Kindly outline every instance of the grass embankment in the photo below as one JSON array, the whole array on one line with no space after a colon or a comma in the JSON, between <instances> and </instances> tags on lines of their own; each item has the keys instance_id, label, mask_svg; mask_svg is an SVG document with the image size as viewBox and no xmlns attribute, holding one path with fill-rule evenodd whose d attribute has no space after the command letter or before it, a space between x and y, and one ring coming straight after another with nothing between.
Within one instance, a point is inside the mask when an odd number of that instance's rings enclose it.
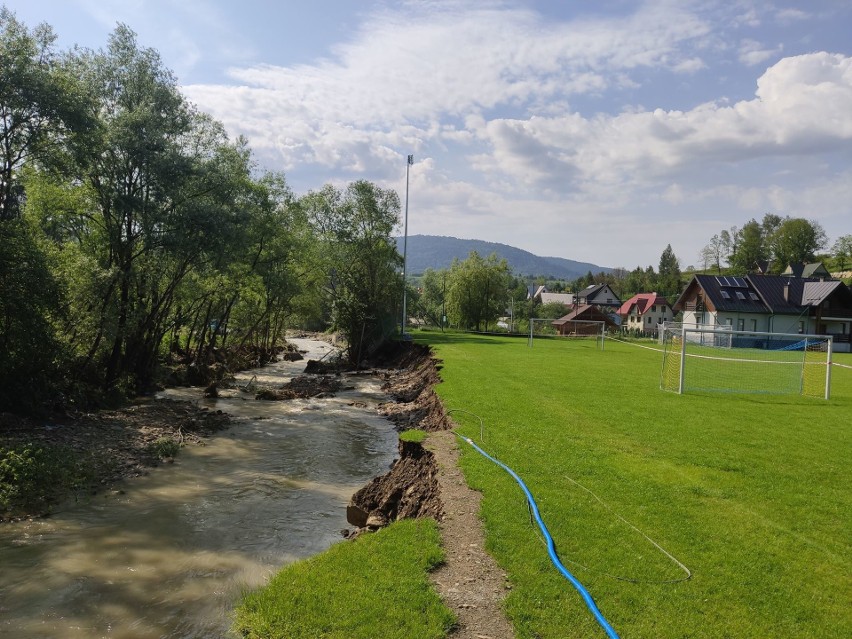
<instances>
[{"instance_id":1,"label":"grass embankment","mask_svg":"<svg viewBox=\"0 0 852 639\"><path fill-rule=\"evenodd\" d=\"M352 543L338 544L325 553L308 560L292 564L277 574L266 587L246 596L237 612L235 627L245 637L252 639L305 637L329 639L372 639L379 637L394 639L438 639L446 635L455 620L431 587L426 574L443 560L437 524L432 520L407 520L373 534L361 536Z\"/></svg>"},{"instance_id":2,"label":"grass embankment","mask_svg":"<svg viewBox=\"0 0 852 639\"><path fill-rule=\"evenodd\" d=\"M619 635L626 638L707 637L852 637L850 538L852 506L849 489L852 400L852 371L838 368L834 373L831 401L786 396L666 393L658 390L662 354L609 340L603 353L591 342L537 340L531 349L522 339L422 334L444 361L438 392L447 408L473 412L484 420L484 447L520 474L534 494L564 563L586 586ZM519 638L604 637L574 589L553 569L517 484L502 470L465 445L461 461L469 482L485 494L482 507L489 547L514 584L506 606ZM676 565L626 522L641 530L692 570L692 580L666 584L685 575ZM463 434L479 440L480 423L463 412L452 413Z\"/></svg>"}]
</instances>

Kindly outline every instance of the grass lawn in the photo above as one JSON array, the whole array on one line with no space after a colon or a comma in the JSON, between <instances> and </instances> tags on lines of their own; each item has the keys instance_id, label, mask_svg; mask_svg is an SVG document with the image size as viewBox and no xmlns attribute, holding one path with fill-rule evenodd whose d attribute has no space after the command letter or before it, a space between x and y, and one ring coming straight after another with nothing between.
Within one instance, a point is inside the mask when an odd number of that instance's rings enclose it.
<instances>
[{"instance_id":1,"label":"grass lawn","mask_svg":"<svg viewBox=\"0 0 852 639\"><path fill-rule=\"evenodd\" d=\"M427 575L443 558L437 526L433 520L408 520L397 523L374 534L361 536L352 543L340 543L316 557L289 565L273 577L267 586L246 595L235 613L234 630L247 639L290 639L294 638L339 639L441 639L455 622L452 614L443 605L428 580Z\"/></svg>"},{"instance_id":2,"label":"grass lawn","mask_svg":"<svg viewBox=\"0 0 852 639\"><path fill-rule=\"evenodd\" d=\"M852 432L852 369L833 368L831 400L785 396L694 393L679 395L658 390L662 354L633 345L608 341L602 353L592 341L538 339L530 349L524 339L423 332L414 337L433 346L443 365L438 392L462 431L517 472L532 491L564 564L588 589L604 615L622 638L723 637L843 638L852 636L852 498L849 491ZM509 574L513 587L506 606L519 638L605 637L575 590L552 566L519 487L506 472L463 444L462 465L469 483L484 493L482 516L486 524L489 549ZM681 581L685 573L641 534L645 534L693 571L691 580ZM461 410L479 415L484 423L484 439L480 442L480 422ZM852 356L835 355L837 361L852 366Z\"/></svg>"}]
</instances>

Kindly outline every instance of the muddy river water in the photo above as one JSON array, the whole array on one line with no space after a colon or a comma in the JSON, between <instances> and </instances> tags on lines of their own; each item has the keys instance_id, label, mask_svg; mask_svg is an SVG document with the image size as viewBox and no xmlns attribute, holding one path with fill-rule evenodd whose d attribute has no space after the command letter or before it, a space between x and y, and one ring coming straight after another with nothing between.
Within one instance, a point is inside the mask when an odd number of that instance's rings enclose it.
<instances>
[{"instance_id":1,"label":"muddy river water","mask_svg":"<svg viewBox=\"0 0 852 639\"><path fill-rule=\"evenodd\" d=\"M282 565L321 552L341 539L341 530L346 528L345 507L352 494L371 478L386 471L395 456L397 437L392 425L377 415L376 406L386 399L376 378L354 375L345 379L346 389L332 398L270 402L253 400L253 395L235 390L216 400L201 399L200 389L178 389L166 394L228 412L234 418L232 427L206 440L204 446L185 446L174 462L81 503L66 505L50 518L0 526L0 637L83 639L102 637L127 639L227 637L231 610L243 590L261 585ZM305 362L280 363L238 375L239 384L252 380L276 387L303 370ZM294 340L310 359L320 359L331 347L314 340Z\"/></svg>"}]
</instances>

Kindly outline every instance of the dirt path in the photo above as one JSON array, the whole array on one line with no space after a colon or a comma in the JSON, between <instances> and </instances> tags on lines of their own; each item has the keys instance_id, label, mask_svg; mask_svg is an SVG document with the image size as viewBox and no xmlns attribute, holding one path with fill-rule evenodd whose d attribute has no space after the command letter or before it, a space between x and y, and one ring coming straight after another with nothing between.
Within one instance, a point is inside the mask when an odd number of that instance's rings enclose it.
<instances>
[{"instance_id":1,"label":"dirt path","mask_svg":"<svg viewBox=\"0 0 852 639\"><path fill-rule=\"evenodd\" d=\"M502 602L508 591L506 576L493 559L484 549L484 533L479 519L480 493L469 488L458 465L459 455L457 437L450 431L430 433L425 445L433 454L438 465L438 479L444 512L439 524L446 556L445 563L431 574L432 581L443 600L457 615L459 625L452 635L453 639L510 639L515 636L502 608Z\"/></svg>"}]
</instances>

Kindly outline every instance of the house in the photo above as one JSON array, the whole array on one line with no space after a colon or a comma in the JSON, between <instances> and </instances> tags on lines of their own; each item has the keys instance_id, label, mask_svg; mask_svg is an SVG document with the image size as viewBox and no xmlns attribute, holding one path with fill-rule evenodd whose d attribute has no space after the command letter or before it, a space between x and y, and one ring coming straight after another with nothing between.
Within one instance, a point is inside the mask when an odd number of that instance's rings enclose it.
<instances>
[{"instance_id":1,"label":"house","mask_svg":"<svg viewBox=\"0 0 852 639\"><path fill-rule=\"evenodd\" d=\"M527 299L538 300L542 294L548 292L546 286L542 285L536 286L527 286Z\"/></svg>"},{"instance_id":2,"label":"house","mask_svg":"<svg viewBox=\"0 0 852 639\"><path fill-rule=\"evenodd\" d=\"M568 307L573 306L575 297L574 294L568 293L556 293L542 292L540 295L541 304L548 304L555 303L562 304Z\"/></svg>"},{"instance_id":3,"label":"house","mask_svg":"<svg viewBox=\"0 0 852 639\"><path fill-rule=\"evenodd\" d=\"M780 274L784 276L789 276L797 278L816 278L831 279L831 275L821 262L816 263L792 263Z\"/></svg>"},{"instance_id":4,"label":"house","mask_svg":"<svg viewBox=\"0 0 852 639\"><path fill-rule=\"evenodd\" d=\"M588 304L584 304L579 306L566 315L550 323L557 331L559 335L597 335L601 332L600 322L604 323L607 330L619 327L607 313L594 306Z\"/></svg>"},{"instance_id":5,"label":"house","mask_svg":"<svg viewBox=\"0 0 852 639\"><path fill-rule=\"evenodd\" d=\"M655 292L650 293L640 293L635 295L620 306L618 313L622 320L621 328L646 333L656 333L658 325L663 322L669 322L673 320L674 312L665 297L659 295Z\"/></svg>"},{"instance_id":6,"label":"house","mask_svg":"<svg viewBox=\"0 0 852 639\"><path fill-rule=\"evenodd\" d=\"M684 324L710 327L729 326L736 330L776 333L806 333L834 336L836 351L849 352L852 329L852 291L842 282L808 278L797 278L789 276L753 275L742 277L703 275L695 275L673 306L675 312L682 311Z\"/></svg>"},{"instance_id":7,"label":"house","mask_svg":"<svg viewBox=\"0 0 852 639\"><path fill-rule=\"evenodd\" d=\"M608 284L593 284L578 292L576 296L578 304L583 305L585 304L618 309L622 303L618 296L614 293Z\"/></svg>"}]
</instances>

